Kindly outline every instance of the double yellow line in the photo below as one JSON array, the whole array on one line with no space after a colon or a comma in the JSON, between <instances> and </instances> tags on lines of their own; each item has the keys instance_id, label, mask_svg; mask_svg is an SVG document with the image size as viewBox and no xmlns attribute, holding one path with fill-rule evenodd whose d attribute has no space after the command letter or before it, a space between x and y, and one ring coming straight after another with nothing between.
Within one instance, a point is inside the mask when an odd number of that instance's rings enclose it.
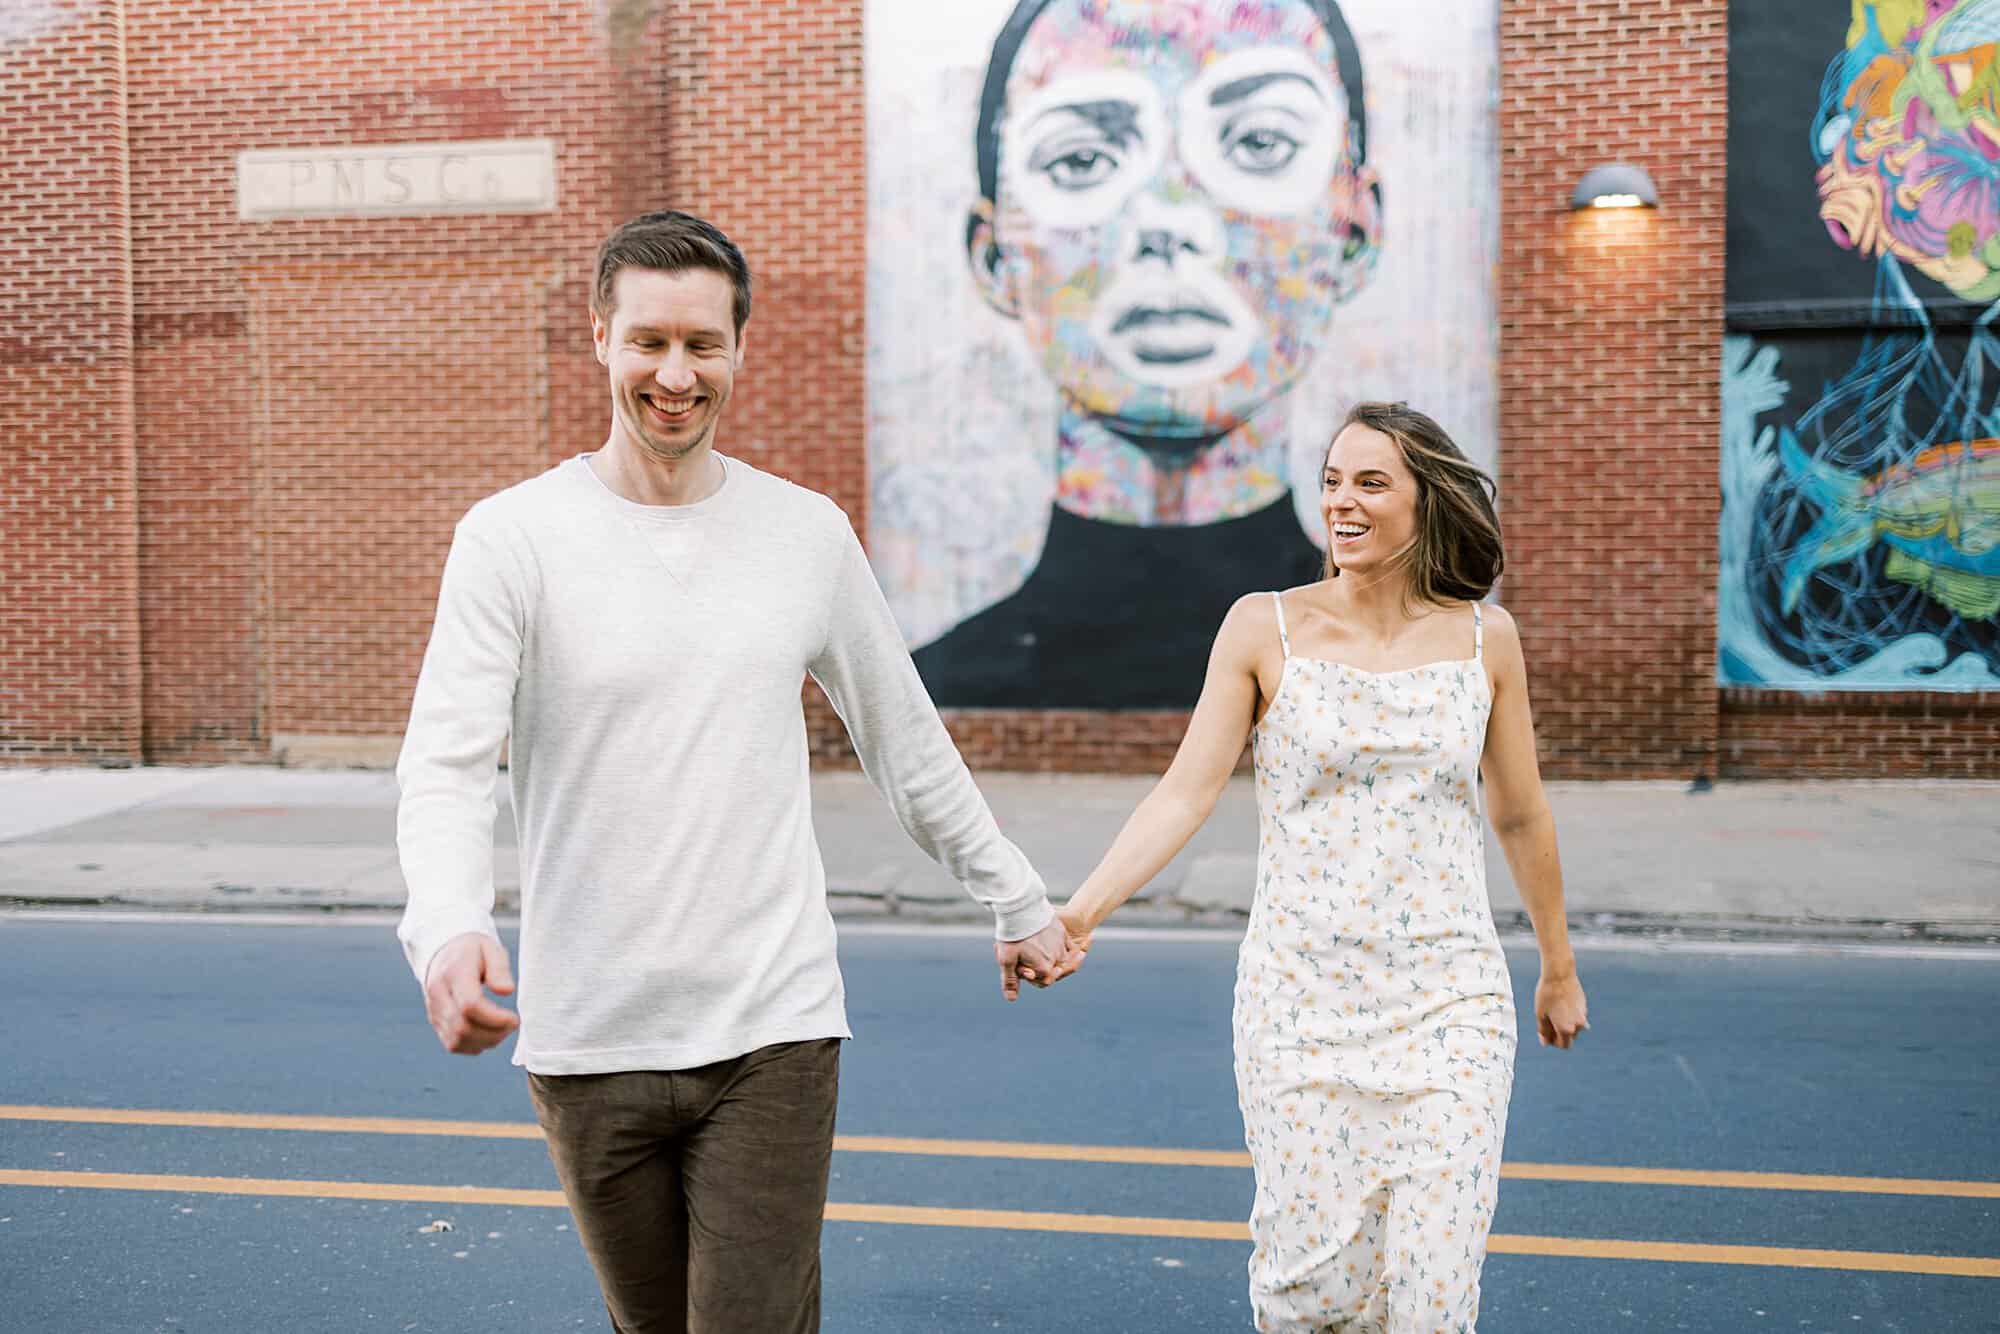
<instances>
[{"instance_id":1,"label":"double yellow line","mask_svg":"<svg viewBox=\"0 0 2000 1334\"><path fill-rule=\"evenodd\" d=\"M2000 1259L1836 1250L1493 1234L1488 1250L1501 1254L1833 1269L2000 1279ZM391 1183L0 1169L0 1186L93 1189L561 1208L565 1204L559 1191ZM539 1127L527 1123L0 1105L0 1120L139 1126L540 1140ZM1503 1178L1606 1184L1916 1196L2000 1200L2000 1182L1966 1181L1752 1172L1718 1172L1556 1164L1505 1163ZM1247 1241L1246 1225L1235 1221L831 1203L825 1216L831 1221L1233 1241ZM1249 1168L1249 1156L1243 1152L841 1135L834 1146L842 1152L1136 1165Z\"/></svg>"}]
</instances>

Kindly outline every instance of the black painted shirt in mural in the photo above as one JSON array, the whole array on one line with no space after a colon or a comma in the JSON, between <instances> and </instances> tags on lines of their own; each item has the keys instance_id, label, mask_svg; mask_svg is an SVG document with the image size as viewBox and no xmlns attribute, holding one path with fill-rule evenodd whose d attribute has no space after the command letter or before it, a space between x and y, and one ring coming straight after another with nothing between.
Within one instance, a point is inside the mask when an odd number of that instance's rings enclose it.
<instances>
[{"instance_id":1,"label":"black painted shirt in mural","mask_svg":"<svg viewBox=\"0 0 2000 1334\"><path fill-rule=\"evenodd\" d=\"M913 655L935 703L948 707L1135 709L1186 709L1197 701L1213 639L1232 603L1245 593L1309 583L1319 578L1324 558L1302 529L1288 496L1247 517L1194 527L1142 527L1085 519L1056 507L1040 561L1018 592L969 618Z\"/></svg>"}]
</instances>

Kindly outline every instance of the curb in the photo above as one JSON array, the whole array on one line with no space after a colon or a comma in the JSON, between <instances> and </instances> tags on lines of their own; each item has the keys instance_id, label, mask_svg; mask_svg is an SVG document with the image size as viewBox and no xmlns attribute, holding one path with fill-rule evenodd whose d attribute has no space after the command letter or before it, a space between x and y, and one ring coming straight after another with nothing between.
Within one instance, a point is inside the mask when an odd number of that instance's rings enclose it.
<instances>
[{"instance_id":1,"label":"curb","mask_svg":"<svg viewBox=\"0 0 2000 1334\"><path fill-rule=\"evenodd\" d=\"M1579 939L1625 937L1712 942L1765 942L2000 946L2000 921L1950 921L1802 918L1615 912L1581 909L1567 915L1571 934ZM294 913L302 917L401 913L403 902L333 896L322 890L223 886L197 895L0 895L0 910L25 913L83 910L218 917L240 914ZM960 927L990 923L990 916L970 900L903 896L892 890L876 893L846 889L829 892L829 905L835 920ZM1139 898L1119 909L1116 926L1140 929L1197 928L1240 931L1248 921L1248 912L1196 901ZM1505 937L1532 936L1532 923L1524 910L1494 913L1495 928ZM495 915L519 916L519 893L502 892L496 896Z\"/></svg>"}]
</instances>

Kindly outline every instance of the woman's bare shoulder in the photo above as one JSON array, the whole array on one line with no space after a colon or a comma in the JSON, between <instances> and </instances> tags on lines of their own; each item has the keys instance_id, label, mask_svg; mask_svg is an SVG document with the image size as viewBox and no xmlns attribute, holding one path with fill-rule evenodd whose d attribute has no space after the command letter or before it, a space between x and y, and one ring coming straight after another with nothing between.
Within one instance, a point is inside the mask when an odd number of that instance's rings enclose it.
<instances>
[{"instance_id":1,"label":"woman's bare shoulder","mask_svg":"<svg viewBox=\"0 0 2000 1334\"><path fill-rule=\"evenodd\" d=\"M1519 629L1516 620L1506 608L1496 602L1481 602L1479 606L1487 634L1505 637L1508 641L1519 644Z\"/></svg>"},{"instance_id":2,"label":"woman's bare shoulder","mask_svg":"<svg viewBox=\"0 0 2000 1334\"><path fill-rule=\"evenodd\" d=\"M1517 675L1525 671L1524 657L1517 621L1505 608L1496 603L1486 602L1480 604L1486 646L1484 654L1498 677Z\"/></svg>"},{"instance_id":3,"label":"woman's bare shoulder","mask_svg":"<svg viewBox=\"0 0 2000 1334\"><path fill-rule=\"evenodd\" d=\"M1321 580L1284 589L1253 592L1242 595L1231 608L1225 627L1233 623L1255 630L1276 633L1278 603L1281 598L1288 627L1296 629L1302 617L1309 613L1328 615L1326 591L1331 581Z\"/></svg>"},{"instance_id":4,"label":"woman's bare shoulder","mask_svg":"<svg viewBox=\"0 0 2000 1334\"><path fill-rule=\"evenodd\" d=\"M1276 600L1271 590L1242 594L1231 607L1216 637L1217 653L1250 664L1269 646L1275 647L1280 641ZM1288 610L1291 605L1290 590L1286 590Z\"/></svg>"},{"instance_id":5,"label":"woman's bare shoulder","mask_svg":"<svg viewBox=\"0 0 2000 1334\"><path fill-rule=\"evenodd\" d=\"M1220 628L1218 638L1269 629L1275 635L1277 613L1273 595L1269 590L1243 594L1233 603Z\"/></svg>"},{"instance_id":6,"label":"woman's bare shoulder","mask_svg":"<svg viewBox=\"0 0 2000 1334\"><path fill-rule=\"evenodd\" d=\"M1289 622L1295 626L1300 618L1309 613L1319 615L1332 615L1334 599L1331 595L1334 580L1322 579L1316 581L1287 588L1280 592ZM1262 594L1266 601L1270 600L1271 594Z\"/></svg>"}]
</instances>

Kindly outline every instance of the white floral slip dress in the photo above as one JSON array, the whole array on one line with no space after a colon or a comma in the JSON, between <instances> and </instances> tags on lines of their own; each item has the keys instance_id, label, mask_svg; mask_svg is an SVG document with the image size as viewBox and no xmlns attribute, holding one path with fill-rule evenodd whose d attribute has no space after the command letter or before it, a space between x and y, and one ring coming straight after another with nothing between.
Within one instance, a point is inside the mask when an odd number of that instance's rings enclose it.
<instances>
[{"instance_id":1,"label":"white floral slip dress","mask_svg":"<svg viewBox=\"0 0 2000 1334\"><path fill-rule=\"evenodd\" d=\"M1259 877L1234 991L1234 1041L1239 1100L1256 1177L1249 1279L1257 1330L1270 1334L1472 1334L1477 1317L1480 1273L1492 1219L1516 1042L1512 990L1487 899L1477 777L1491 703L1478 604L1474 603L1474 656L1381 674L1291 654L1282 603L1274 593L1284 663L1274 699L1252 733L1260 825Z\"/></svg>"}]
</instances>

